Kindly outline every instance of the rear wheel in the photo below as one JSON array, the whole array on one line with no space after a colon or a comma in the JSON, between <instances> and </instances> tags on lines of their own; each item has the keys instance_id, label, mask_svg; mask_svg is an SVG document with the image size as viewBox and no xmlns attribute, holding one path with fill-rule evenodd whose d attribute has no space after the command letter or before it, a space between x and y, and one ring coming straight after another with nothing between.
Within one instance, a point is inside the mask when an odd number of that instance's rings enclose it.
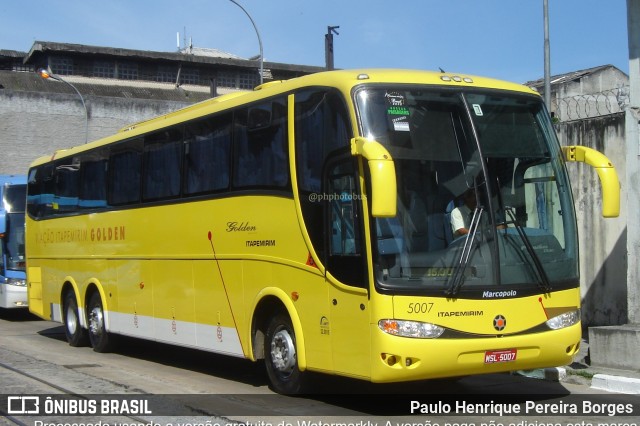
<instances>
[{"instance_id":1,"label":"rear wheel","mask_svg":"<svg viewBox=\"0 0 640 426\"><path fill-rule=\"evenodd\" d=\"M81 326L77 300L73 291L67 291L64 296L62 313L65 332L66 337L69 344L70 345L75 347L84 346L88 343L87 332Z\"/></svg>"},{"instance_id":2,"label":"rear wheel","mask_svg":"<svg viewBox=\"0 0 640 426\"><path fill-rule=\"evenodd\" d=\"M304 392L304 384L305 374L299 370L296 349L296 337L289 317L283 314L278 314L271 321L267 329L265 344L265 363L268 376L273 389L277 392L283 394L298 394Z\"/></svg>"},{"instance_id":3,"label":"rear wheel","mask_svg":"<svg viewBox=\"0 0 640 426\"><path fill-rule=\"evenodd\" d=\"M100 293L96 291L92 294L88 304L87 313L89 330L89 339L92 347L95 352L108 352L112 349L113 343L113 337L107 332L104 317L104 312Z\"/></svg>"}]
</instances>

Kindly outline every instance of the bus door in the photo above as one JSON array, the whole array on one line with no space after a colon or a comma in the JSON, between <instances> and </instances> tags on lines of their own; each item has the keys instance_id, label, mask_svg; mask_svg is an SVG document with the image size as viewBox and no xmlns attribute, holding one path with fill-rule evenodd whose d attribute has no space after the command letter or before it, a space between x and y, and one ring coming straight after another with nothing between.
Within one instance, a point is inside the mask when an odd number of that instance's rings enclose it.
<instances>
[{"instance_id":1,"label":"bus door","mask_svg":"<svg viewBox=\"0 0 640 426\"><path fill-rule=\"evenodd\" d=\"M329 290L330 328L334 366L338 372L355 377L370 377L369 299L363 239L361 205L356 170L356 160L349 155L328 162L325 169L325 185L328 202L326 206L327 233L326 244L326 263L327 270L326 279Z\"/></svg>"}]
</instances>

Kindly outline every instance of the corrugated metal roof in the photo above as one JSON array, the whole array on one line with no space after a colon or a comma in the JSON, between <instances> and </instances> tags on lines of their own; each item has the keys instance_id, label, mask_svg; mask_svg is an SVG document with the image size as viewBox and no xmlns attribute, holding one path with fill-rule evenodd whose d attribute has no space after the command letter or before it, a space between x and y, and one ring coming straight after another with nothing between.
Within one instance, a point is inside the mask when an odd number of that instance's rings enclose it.
<instances>
[{"instance_id":1,"label":"corrugated metal roof","mask_svg":"<svg viewBox=\"0 0 640 426\"><path fill-rule=\"evenodd\" d=\"M240 59L246 59L241 57L218 49L212 48L208 48L196 47L192 46L180 50L180 53L188 55L202 56L209 57L217 58Z\"/></svg>"},{"instance_id":2,"label":"corrugated metal roof","mask_svg":"<svg viewBox=\"0 0 640 426\"><path fill-rule=\"evenodd\" d=\"M12 50L0 49L0 57L19 58L23 58L28 54L25 52Z\"/></svg>"},{"instance_id":3,"label":"corrugated metal roof","mask_svg":"<svg viewBox=\"0 0 640 426\"><path fill-rule=\"evenodd\" d=\"M562 84L568 82L578 80L583 77L591 75L603 70L611 68L617 68L612 65L603 65L599 66L581 70L574 71L567 73L555 75L550 77L550 83L554 85L558 84ZM544 78L524 83L526 86L538 88L544 86Z\"/></svg>"},{"instance_id":4,"label":"corrugated metal roof","mask_svg":"<svg viewBox=\"0 0 640 426\"><path fill-rule=\"evenodd\" d=\"M30 50L25 57L24 62L29 63L36 61L38 56L45 54L56 52L76 53L86 55L99 55L126 58L173 61L186 63L187 62L217 65L235 66L244 68L256 66L257 61L253 60L224 57L187 54L179 52L163 52L127 49L84 45L79 44L61 43L41 41L35 41ZM264 67L276 71L285 71L306 74L324 71L324 67L278 63L264 61Z\"/></svg>"}]
</instances>

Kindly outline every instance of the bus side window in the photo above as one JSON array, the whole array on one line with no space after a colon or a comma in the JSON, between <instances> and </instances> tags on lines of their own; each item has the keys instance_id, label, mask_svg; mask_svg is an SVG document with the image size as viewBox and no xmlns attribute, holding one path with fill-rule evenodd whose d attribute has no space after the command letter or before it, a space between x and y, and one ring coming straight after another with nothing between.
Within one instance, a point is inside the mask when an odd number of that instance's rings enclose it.
<instances>
[{"instance_id":1,"label":"bus side window","mask_svg":"<svg viewBox=\"0 0 640 426\"><path fill-rule=\"evenodd\" d=\"M190 195L228 189L230 178L231 129L231 114L225 114L218 117L213 117L188 124L185 130L186 160L183 192Z\"/></svg>"},{"instance_id":2,"label":"bus side window","mask_svg":"<svg viewBox=\"0 0 640 426\"><path fill-rule=\"evenodd\" d=\"M111 153L109 164L109 196L108 198L109 204L117 205L128 204L139 202L140 196L142 156L140 150L135 147L135 141L129 141L123 149Z\"/></svg>"},{"instance_id":3,"label":"bus side window","mask_svg":"<svg viewBox=\"0 0 640 426\"><path fill-rule=\"evenodd\" d=\"M182 133L179 129L173 128L168 128L145 137L143 177L143 200L150 200L164 199L180 195L181 172L182 156Z\"/></svg>"},{"instance_id":4,"label":"bus side window","mask_svg":"<svg viewBox=\"0 0 640 426\"><path fill-rule=\"evenodd\" d=\"M53 202L53 209L55 213L72 212L76 211L78 207L79 177L80 163L72 157L55 162L55 186Z\"/></svg>"},{"instance_id":5,"label":"bus side window","mask_svg":"<svg viewBox=\"0 0 640 426\"><path fill-rule=\"evenodd\" d=\"M356 255L360 253L356 244L356 227L353 191L353 176L333 176L328 190L331 230L330 251L331 255Z\"/></svg>"},{"instance_id":6,"label":"bus side window","mask_svg":"<svg viewBox=\"0 0 640 426\"><path fill-rule=\"evenodd\" d=\"M104 154L104 150L100 150L86 156L82 159L80 173L81 177L80 182L80 191L78 204L81 209L91 209L105 207L107 206L106 198L107 176L107 158Z\"/></svg>"},{"instance_id":7,"label":"bus side window","mask_svg":"<svg viewBox=\"0 0 640 426\"><path fill-rule=\"evenodd\" d=\"M28 213L33 217L40 218L46 217L51 213L54 194L54 165L49 163L30 170L28 182L27 209Z\"/></svg>"},{"instance_id":8,"label":"bus side window","mask_svg":"<svg viewBox=\"0 0 640 426\"><path fill-rule=\"evenodd\" d=\"M326 179L326 190L324 194L326 201L327 217L330 234L327 241L329 255L328 268L332 275L345 284L361 287L366 287L366 277L364 261L362 255L362 239L359 191L357 187L355 176L355 159L350 156L336 163L329 164Z\"/></svg>"},{"instance_id":9,"label":"bus side window","mask_svg":"<svg viewBox=\"0 0 640 426\"><path fill-rule=\"evenodd\" d=\"M287 148L287 111L284 99L277 99L267 103L236 111L234 118L234 135L235 157L234 178L233 182L235 187L253 187L257 186L276 187L284 187L289 184Z\"/></svg>"},{"instance_id":10,"label":"bus side window","mask_svg":"<svg viewBox=\"0 0 640 426\"><path fill-rule=\"evenodd\" d=\"M323 218L323 204L318 197L322 192L322 174L326 159L340 150L347 151L351 137L349 116L343 100L340 94L331 90L314 88L300 91L295 94L295 131L296 169L300 204L308 234L317 254L321 260L325 261L325 253L324 240L326 232L326 224Z\"/></svg>"}]
</instances>

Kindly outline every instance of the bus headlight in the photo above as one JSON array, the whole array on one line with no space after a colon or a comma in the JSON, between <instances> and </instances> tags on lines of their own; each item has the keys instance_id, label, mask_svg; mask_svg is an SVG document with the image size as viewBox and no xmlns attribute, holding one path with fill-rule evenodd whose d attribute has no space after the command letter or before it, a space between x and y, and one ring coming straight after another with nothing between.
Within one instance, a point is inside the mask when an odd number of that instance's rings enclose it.
<instances>
[{"instance_id":1,"label":"bus headlight","mask_svg":"<svg viewBox=\"0 0 640 426\"><path fill-rule=\"evenodd\" d=\"M445 329L434 324L414 321L406 321L390 319L384 319L379 321L378 325L381 330L389 334L403 337L420 338L436 338L443 334Z\"/></svg>"},{"instance_id":2,"label":"bus headlight","mask_svg":"<svg viewBox=\"0 0 640 426\"><path fill-rule=\"evenodd\" d=\"M24 287L26 286L26 281L25 279L11 278L5 278L4 283L10 285Z\"/></svg>"},{"instance_id":3,"label":"bus headlight","mask_svg":"<svg viewBox=\"0 0 640 426\"><path fill-rule=\"evenodd\" d=\"M568 327L577 324L580 320L580 309L564 313L548 320L546 323L548 327L555 330Z\"/></svg>"}]
</instances>

